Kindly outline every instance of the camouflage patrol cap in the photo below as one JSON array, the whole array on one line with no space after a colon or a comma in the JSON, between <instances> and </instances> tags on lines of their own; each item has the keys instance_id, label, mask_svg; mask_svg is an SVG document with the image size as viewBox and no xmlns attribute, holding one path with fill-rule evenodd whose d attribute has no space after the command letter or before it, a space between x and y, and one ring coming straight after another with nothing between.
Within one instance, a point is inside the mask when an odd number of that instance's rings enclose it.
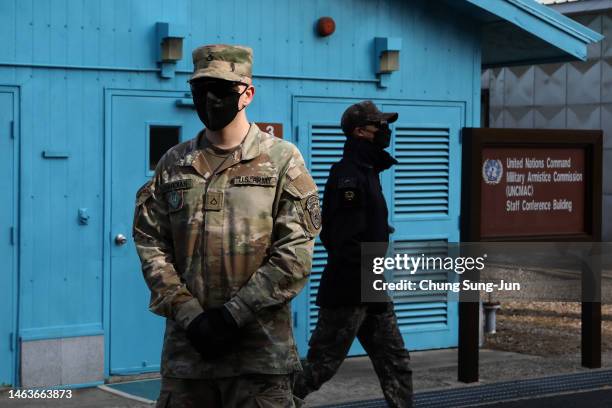
<instances>
[{"instance_id":1,"label":"camouflage patrol cap","mask_svg":"<svg viewBox=\"0 0 612 408\"><path fill-rule=\"evenodd\" d=\"M237 81L244 82L252 77L252 62L253 56L252 49L248 47L220 44L214 45L207 45L196 48L192 54L194 70L191 80L199 78L214 78L232 81Z\"/></svg>"},{"instance_id":2,"label":"camouflage patrol cap","mask_svg":"<svg viewBox=\"0 0 612 408\"><path fill-rule=\"evenodd\" d=\"M373 102L369 100L366 100L352 105L346 109L342 116L341 123L341 128L346 136L351 136L355 128L367 125L367 123L385 121L391 123L396 121L398 117L398 113L384 113L379 110Z\"/></svg>"}]
</instances>

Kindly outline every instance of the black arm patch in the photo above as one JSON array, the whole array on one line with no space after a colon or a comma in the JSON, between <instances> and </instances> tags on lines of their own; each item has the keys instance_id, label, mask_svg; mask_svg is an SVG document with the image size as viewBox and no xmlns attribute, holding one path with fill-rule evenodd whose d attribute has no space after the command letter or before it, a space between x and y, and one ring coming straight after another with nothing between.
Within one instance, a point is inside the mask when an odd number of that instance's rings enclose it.
<instances>
[{"instance_id":1,"label":"black arm patch","mask_svg":"<svg viewBox=\"0 0 612 408\"><path fill-rule=\"evenodd\" d=\"M339 196L338 197L340 207L350 208L360 206L362 198L361 196L361 192L358 185L358 181L357 177L352 177L346 176L338 178L338 183L337 187Z\"/></svg>"}]
</instances>

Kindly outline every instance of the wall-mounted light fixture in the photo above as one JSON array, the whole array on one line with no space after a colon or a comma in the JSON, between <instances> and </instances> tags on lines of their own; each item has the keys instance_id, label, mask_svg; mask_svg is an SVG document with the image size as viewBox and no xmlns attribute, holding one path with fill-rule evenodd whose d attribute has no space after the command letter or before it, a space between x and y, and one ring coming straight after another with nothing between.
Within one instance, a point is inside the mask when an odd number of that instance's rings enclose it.
<instances>
[{"instance_id":1,"label":"wall-mounted light fixture","mask_svg":"<svg viewBox=\"0 0 612 408\"><path fill-rule=\"evenodd\" d=\"M391 73L399 70L399 59L401 48L401 38L381 37L375 37L375 55L376 71L379 77L379 87L387 87L388 81L390 78Z\"/></svg>"},{"instance_id":2,"label":"wall-mounted light fixture","mask_svg":"<svg viewBox=\"0 0 612 408\"><path fill-rule=\"evenodd\" d=\"M158 62L161 66L161 77L166 78L170 78L174 77L177 62L183 58L183 43L184 35L182 27L175 24L164 22L157 22L156 26L157 38Z\"/></svg>"},{"instance_id":3,"label":"wall-mounted light fixture","mask_svg":"<svg viewBox=\"0 0 612 408\"><path fill-rule=\"evenodd\" d=\"M334 20L330 17L322 17L318 19L316 27L317 33L320 36L324 37L329 36L335 32L336 25Z\"/></svg>"}]
</instances>

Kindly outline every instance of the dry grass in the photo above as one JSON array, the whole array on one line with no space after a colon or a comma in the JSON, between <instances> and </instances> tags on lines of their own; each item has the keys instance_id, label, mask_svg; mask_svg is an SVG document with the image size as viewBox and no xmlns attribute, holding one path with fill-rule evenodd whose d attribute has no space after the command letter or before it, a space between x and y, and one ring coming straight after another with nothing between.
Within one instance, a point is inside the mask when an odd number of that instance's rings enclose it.
<instances>
[{"instance_id":1,"label":"dry grass","mask_svg":"<svg viewBox=\"0 0 612 408\"><path fill-rule=\"evenodd\" d=\"M485 347L488 348L541 356L555 356L570 355L580 353L580 303L558 302L504 302L497 315L497 334L485 334ZM612 305L602 305L602 352L612 351Z\"/></svg>"}]
</instances>

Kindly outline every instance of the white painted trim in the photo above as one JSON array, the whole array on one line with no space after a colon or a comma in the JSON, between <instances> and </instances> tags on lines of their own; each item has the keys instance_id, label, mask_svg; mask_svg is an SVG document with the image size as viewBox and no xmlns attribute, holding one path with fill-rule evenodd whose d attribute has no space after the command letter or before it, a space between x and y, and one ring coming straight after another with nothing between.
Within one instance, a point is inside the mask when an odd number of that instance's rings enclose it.
<instances>
[{"instance_id":1,"label":"white painted trim","mask_svg":"<svg viewBox=\"0 0 612 408\"><path fill-rule=\"evenodd\" d=\"M98 385L98 388L104 391L129 399L149 404L155 404L156 402L155 400L151 400L133 395L122 391L117 390L106 385Z\"/></svg>"}]
</instances>

